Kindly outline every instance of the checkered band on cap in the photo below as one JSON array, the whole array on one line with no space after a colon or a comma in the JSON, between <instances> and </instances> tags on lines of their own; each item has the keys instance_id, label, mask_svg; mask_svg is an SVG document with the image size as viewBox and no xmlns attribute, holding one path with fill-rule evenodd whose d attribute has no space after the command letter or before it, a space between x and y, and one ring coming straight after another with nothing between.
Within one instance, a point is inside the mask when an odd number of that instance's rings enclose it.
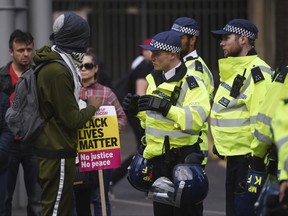
<instances>
[{"instance_id":1,"label":"checkered band on cap","mask_svg":"<svg viewBox=\"0 0 288 216\"><path fill-rule=\"evenodd\" d=\"M171 52L177 53L181 51L181 47L174 46L167 44L165 44L161 42L157 41L154 39L152 39L151 43L150 41L150 46L154 47L158 49L166 51Z\"/></svg>"},{"instance_id":2,"label":"checkered band on cap","mask_svg":"<svg viewBox=\"0 0 288 216\"><path fill-rule=\"evenodd\" d=\"M245 36L253 40L255 40L257 36L256 34L252 32L242 28L227 24L223 29L224 30L228 32L229 32Z\"/></svg>"},{"instance_id":3,"label":"checkered band on cap","mask_svg":"<svg viewBox=\"0 0 288 216\"><path fill-rule=\"evenodd\" d=\"M173 24L172 28L171 29L175 31L181 32L187 34L196 36L200 36L199 35L200 32L197 30L187 27L181 26L177 24Z\"/></svg>"}]
</instances>

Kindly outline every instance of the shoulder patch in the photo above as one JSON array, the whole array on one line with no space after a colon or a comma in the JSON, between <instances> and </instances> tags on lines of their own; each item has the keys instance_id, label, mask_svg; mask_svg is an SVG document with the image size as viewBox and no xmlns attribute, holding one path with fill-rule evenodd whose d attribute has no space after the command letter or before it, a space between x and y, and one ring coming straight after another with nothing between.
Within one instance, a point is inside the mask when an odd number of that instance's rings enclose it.
<instances>
[{"instance_id":1,"label":"shoulder patch","mask_svg":"<svg viewBox=\"0 0 288 216\"><path fill-rule=\"evenodd\" d=\"M265 80L265 79L259 67L255 67L251 69L251 73L254 81L254 83L261 82L259 81Z\"/></svg>"},{"instance_id":2,"label":"shoulder patch","mask_svg":"<svg viewBox=\"0 0 288 216\"><path fill-rule=\"evenodd\" d=\"M196 80L194 76L189 76L185 78L187 79L186 80L189 88L191 91L191 89L199 87L199 85Z\"/></svg>"},{"instance_id":3,"label":"shoulder patch","mask_svg":"<svg viewBox=\"0 0 288 216\"><path fill-rule=\"evenodd\" d=\"M201 62L197 60L195 62L195 70L200 72L203 73L203 66Z\"/></svg>"},{"instance_id":4,"label":"shoulder patch","mask_svg":"<svg viewBox=\"0 0 288 216\"><path fill-rule=\"evenodd\" d=\"M285 81L285 77L286 79L287 73L288 71L284 69L280 71L277 76L275 80L275 82L277 82L284 83Z\"/></svg>"}]
</instances>

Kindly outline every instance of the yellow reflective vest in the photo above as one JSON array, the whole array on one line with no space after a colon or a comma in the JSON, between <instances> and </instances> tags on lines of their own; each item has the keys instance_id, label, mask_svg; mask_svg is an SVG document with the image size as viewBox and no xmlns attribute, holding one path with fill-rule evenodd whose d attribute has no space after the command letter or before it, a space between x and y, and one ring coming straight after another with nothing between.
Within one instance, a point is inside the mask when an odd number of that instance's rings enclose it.
<instances>
[{"instance_id":1,"label":"yellow reflective vest","mask_svg":"<svg viewBox=\"0 0 288 216\"><path fill-rule=\"evenodd\" d=\"M202 81L197 77L195 77L188 71L184 64L181 64L176 70L176 75L163 83L162 72L158 71L154 71L146 77L148 83L148 87L146 93L148 95L152 95L169 100L171 99L172 92L174 91L176 86L181 88L179 96L176 105L172 105L166 117L162 116L161 113L154 111L145 111L139 112L137 116L141 122L141 126L145 129L146 141L147 144L143 154L144 158L150 159L157 156L165 154L163 145L165 136L168 135L170 142L170 148L178 148L195 144L197 141L204 122L206 121L210 110L209 95L205 89L206 87Z\"/></svg>"},{"instance_id":2,"label":"yellow reflective vest","mask_svg":"<svg viewBox=\"0 0 288 216\"><path fill-rule=\"evenodd\" d=\"M230 57L219 60L220 84L215 96L211 112L211 117L210 122L211 126L211 130L215 145L220 155L227 156L245 155L252 152L250 147L253 137L256 119L260 106L260 104L263 100L268 86L272 80L273 71L267 64L256 55L248 55L250 56L236 57ZM239 95L235 98L230 95L235 79L238 74L245 77L243 84L239 90Z\"/></svg>"},{"instance_id":3,"label":"yellow reflective vest","mask_svg":"<svg viewBox=\"0 0 288 216\"><path fill-rule=\"evenodd\" d=\"M259 112L256 119L256 125L254 133L254 138L252 144L251 143L252 154L258 157L263 158L266 156L267 152L271 147L275 143L273 139L273 131L272 127L271 122L274 117L276 113L276 105L283 99L288 97L288 82L287 71L284 70L279 73L275 79L270 85L268 89L263 102L260 107Z\"/></svg>"},{"instance_id":4,"label":"yellow reflective vest","mask_svg":"<svg viewBox=\"0 0 288 216\"><path fill-rule=\"evenodd\" d=\"M280 173L279 180L288 180L288 173L287 175L288 169L288 114L287 116L288 110L288 97L287 99L280 101L280 103L277 107L275 115L275 117L272 121L272 125L274 132L275 139L278 151L278 153L279 167L281 171Z\"/></svg>"},{"instance_id":5,"label":"yellow reflective vest","mask_svg":"<svg viewBox=\"0 0 288 216\"><path fill-rule=\"evenodd\" d=\"M197 55L197 57L193 58L189 56L186 61L185 64L187 68L192 75L196 77L202 82L203 82L206 87L206 91L208 92L210 101L212 102L213 100L214 86L214 80L213 76L211 72L204 61L201 57ZM204 165L207 164L208 158L208 121L205 121L202 130L201 138L203 141L200 145L201 150L205 156L205 158L202 164Z\"/></svg>"}]
</instances>

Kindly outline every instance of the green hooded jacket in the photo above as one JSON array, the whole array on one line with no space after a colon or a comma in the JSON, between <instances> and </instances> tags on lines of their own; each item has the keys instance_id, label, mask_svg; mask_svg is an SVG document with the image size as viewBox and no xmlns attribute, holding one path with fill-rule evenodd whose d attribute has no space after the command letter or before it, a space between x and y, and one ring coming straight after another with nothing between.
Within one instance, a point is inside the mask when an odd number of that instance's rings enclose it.
<instances>
[{"instance_id":1,"label":"green hooded jacket","mask_svg":"<svg viewBox=\"0 0 288 216\"><path fill-rule=\"evenodd\" d=\"M95 106L88 106L85 109L79 110L78 104L74 96L74 84L72 74L66 67L59 63L53 62L42 67L37 76L37 82L39 102L39 107L42 117L46 119L52 116L38 138L36 140L34 145L38 156L46 158L68 158L76 156L77 146L77 129L82 128L85 123L95 114L96 110ZM45 46L35 51L33 59L36 65L40 64L40 63L54 59L61 59L61 56L56 52L52 51L50 47Z\"/></svg>"}]
</instances>

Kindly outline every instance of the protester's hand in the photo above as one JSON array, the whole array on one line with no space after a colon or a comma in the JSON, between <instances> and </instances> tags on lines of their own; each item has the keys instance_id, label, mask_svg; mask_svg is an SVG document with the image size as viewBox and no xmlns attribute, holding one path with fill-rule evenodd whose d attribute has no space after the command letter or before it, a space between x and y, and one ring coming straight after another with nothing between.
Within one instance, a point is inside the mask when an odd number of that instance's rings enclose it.
<instances>
[{"instance_id":1,"label":"protester's hand","mask_svg":"<svg viewBox=\"0 0 288 216\"><path fill-rule=\"evenodd\" d=\"M138 111L138 104L139 96L137 95L133 95L130 93L128 93L125 97L122 103L123 109L127 114L133 115L137 115Z\"/></svg>"},{"instance_id":2,"label":"protester's hand","mask_svg":"<svg viewBox=\"0 0 288 216\"><path fill-rule=\"evenodd\" d=\"M139 98L138 106L138 110L140 111L151 110L159 112L164 116L166 116L169 111L171 107L171 105L170 101L154 96L150 95L144 95Z\"/></svg>"},{"instance_id":3,"label":"protester's hand","mask_svg":"<svg viewBox=\"0 0 288 216\"><path fill-rule=\"evenodd\" d=\"M93 106L97 109L99 109L99 107L100 107L102 103L101 99L97 98L99 97L94 96L90 96L89 98L88 96L87 103L88 105L92 105Z\"/></svg>"}]
</instances>

